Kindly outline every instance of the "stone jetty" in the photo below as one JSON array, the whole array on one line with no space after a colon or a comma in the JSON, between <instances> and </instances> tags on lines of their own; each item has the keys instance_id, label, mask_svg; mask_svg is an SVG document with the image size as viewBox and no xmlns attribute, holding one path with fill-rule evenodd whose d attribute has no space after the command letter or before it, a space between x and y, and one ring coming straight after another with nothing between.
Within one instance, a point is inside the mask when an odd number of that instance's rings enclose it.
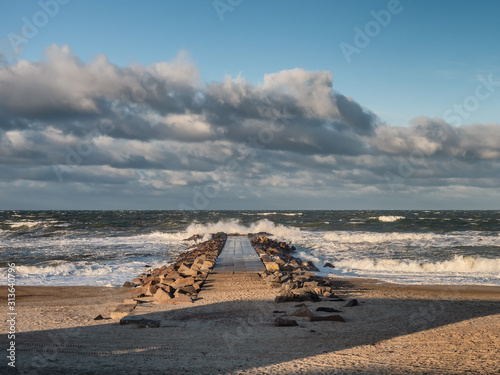
<instances>
[{"instance_id":1,"label":"stone jetty","mask_svg":"<svg viewBox=\"0 0 500 375\"><path fill-rule=\"evenodd\" d=\"M297 326L292 317L306 318L312 321L345 321L340 315L325 315L323 314L340 311L327 307L320 307L313 313L303 302L343 301L343 299L335 294L333 281L329 278L317 276L314 272L319 270L311 261L301 259L293 255L296 249L289 244L274 240L262 234L249 234L248 236L228 235L224 233L215 233L210 240L193 245L188 251L181 253L171 265L147 271L131 281L124 284L125 287L132 287L131 296L115 309L112 318L121 318L120 324L136 324L140 327L159 327L161 322L145 320L140 315L148 312L148 306L167 304L189 304L195 301L209 275L214 273L212 287L216 289L219 275L242 273L259 276L268 287L277 289L277 295L274 302L281 304L289 302L302 302L299 309L288 314L284 311L275 311L282 314L276 318L275 325L281 327ZM358 301L350 301L346 306L356 306Z\"/></svg>"}]
</instances>

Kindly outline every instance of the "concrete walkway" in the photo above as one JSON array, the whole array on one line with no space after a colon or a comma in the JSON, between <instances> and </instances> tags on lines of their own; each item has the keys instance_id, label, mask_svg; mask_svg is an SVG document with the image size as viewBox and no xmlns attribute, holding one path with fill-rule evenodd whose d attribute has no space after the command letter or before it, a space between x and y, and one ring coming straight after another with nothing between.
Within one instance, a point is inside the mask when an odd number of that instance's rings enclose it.
<instances>
[{"instance_id":1,"label":"concrete walkway","mask_svg":"<svg viewBox=\"0 0 500 375\"><path fill-rule=\"evenodd\" d=\"M219 273L253 272L254 273L260 272L265 270L265 267L256 252L247 236L228 236L227 240L224 247L218 257L213 271Z\"/></svg>"}]
</instances>

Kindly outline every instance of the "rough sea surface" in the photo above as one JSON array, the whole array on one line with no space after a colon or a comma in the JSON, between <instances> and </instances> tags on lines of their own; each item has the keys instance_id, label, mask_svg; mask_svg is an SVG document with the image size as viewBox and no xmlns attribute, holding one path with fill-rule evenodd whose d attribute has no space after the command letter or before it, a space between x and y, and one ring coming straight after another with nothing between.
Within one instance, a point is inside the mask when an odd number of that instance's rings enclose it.
<instances>
[{"instance_id":1,"label":"rough sea surface","mask_svg":"<svg viewBox=\"0 0 500 375\"><path fill-rule=\"evenodd\" d=\"M101 285L118 286L135 277L149 266L154 267L169 263L176 255L194 243L185 239L196 233L208 238L210 233L221 231L229 233L267 232L282 240L291 241L297 248L298 256L315 262L322 274L367 277L399 283L500 285L500 211L0 211L0 246L2 273L6 272L6 265L12 262L16 263L17 281L20 285ZM335 269L322 267L326 262L334 263Z\"/></svg>"}]
</instances>

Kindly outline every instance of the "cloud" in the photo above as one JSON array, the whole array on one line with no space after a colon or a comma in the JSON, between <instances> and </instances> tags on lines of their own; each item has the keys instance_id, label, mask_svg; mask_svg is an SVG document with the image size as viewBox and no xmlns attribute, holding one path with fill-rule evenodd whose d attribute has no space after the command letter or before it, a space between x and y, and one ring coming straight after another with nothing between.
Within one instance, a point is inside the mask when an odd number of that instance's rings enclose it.
<instances>
[{"instance_id":1,"label":"cloud","mask_svg":"<svg viewBox=\"0 0 500 375\"><path fill-rule=\"evenodd\" d=\"M79 59L67 45L47 47L45 60L41 62L20 61L12 65L5 63L0 67L0 169L3 183L28 187L23 182L41 183L36 189L60 191L62 186L72 187L79 193L111 194L120 185L118 196L125 201L136 194L167 197L172 202L189 201L194 191L225 177L224 194L235 199L279 198L284 192L297 196L326 199L333 194L378 198L395 193L394 186L399 187L402 195L450 186L462 197L464 189L492 189L500 184L500 126L494 123L472 124L455 127L438 118L418 117L405 127L381 123L375 114L351 98L333 90L332 73L298 68L265 75L262 83L254 84L241 77L227 77L220 82L201 83L198 69L185 52L180 52L173 61L144 65L116 66L101 54L88 63Z\"/></svg>"}]
</instances>

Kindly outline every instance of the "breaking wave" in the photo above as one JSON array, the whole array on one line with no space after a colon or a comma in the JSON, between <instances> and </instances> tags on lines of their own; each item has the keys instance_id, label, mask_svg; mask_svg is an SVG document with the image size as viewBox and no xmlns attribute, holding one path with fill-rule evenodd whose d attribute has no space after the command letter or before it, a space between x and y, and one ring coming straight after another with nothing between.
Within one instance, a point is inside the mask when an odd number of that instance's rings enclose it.
<instances>
[{"instance_id":1,"label":"breaking wave","mask_svg":"<svg viewBox=\"0 0 500 375\"><path fill-rule=\"evenodd\" d=\"M385 222L394 222L401 219L405 219L405 217L401 216L380 216L378 217L372 217L372 219L378 219L378 221Z\"/></svg>"},{"instance_id":2,"label":"breaking wave","mask_svg":"<svg viewBox=\"0 0 500 375\"><path fill-rule=\"evenodd\" d=\"M239 219L232 219L230 220L223 220L213 223L191 223L184 231L172 233L156 231L147 235L140 235L151 238L155 238L159 240L178 241L186 239L195 235L200 235L204 241L209 238L211 233L224 232L230 234L240 234L245 235L249 233L256 233L263 232L268 233L280 238L288 240L296 239L301 237L301 230L298 228L277 224L267 219L263 219L249 225L243 225Z\"/></svg>"},{"instance_id":3,"label":"breaking wave","mask_svg":"<svg viewBox=\"0 0 500 375\"><path fill-rule=\"evenodd\" d=\"M478 257L460 256L456 256L452 259L433 263L427 262L409 261L389 259L362 259L358 260L352 259L348 259L336 262L336 266L344 268L348 270L351 269L373 271L390 271L417 273L497 273L500 278L500 259L490 259Z\"/></svg>"}]
</instances>

